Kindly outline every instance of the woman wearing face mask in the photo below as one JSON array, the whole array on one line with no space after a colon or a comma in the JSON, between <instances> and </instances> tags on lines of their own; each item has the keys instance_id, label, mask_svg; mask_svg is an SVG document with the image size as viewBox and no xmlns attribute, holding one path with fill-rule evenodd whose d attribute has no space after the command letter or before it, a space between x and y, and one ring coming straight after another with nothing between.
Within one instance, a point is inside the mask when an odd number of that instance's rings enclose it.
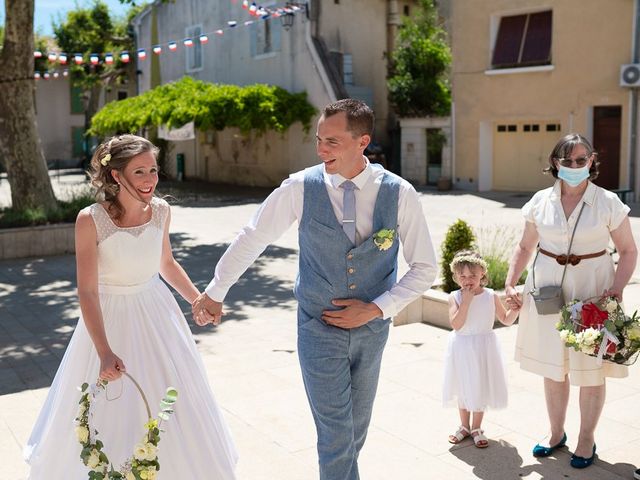
<instances>
[{"instance_id":1,"label":"woman wearing face mask","mask_svg":"<svg viewBox=\"0 0 640 480\"><path fill-rule=\"evenodd\" d=\"M559 314L539 315L530 294L533 288L533 275L528 276L523 295L518 294L514 288L517 280L536 251L537 255L533 268L536 288L561 284L564 300L585 299L603 294L615 296L620 299L636 265L637 250L632 234L628 215L629 209L615 194L591 183L598 176L597 154L587 139L578 134L569 134L560 140L550 154L549 167L544 170L557 179L554 186L537 192L522 210L526 221L523 235L514 253L505 286L509 306L522 305L516 347L516 359L523 369L543 376L547 411L550 423L550 435L534 447L533 456L547 457L566 445L565 421L571 383L580 387L580 430L570 464L575 468L586 468L594 462L596 448L594 434L605 400L605 377L627 377L627 367L607 362L598 367L595 358L565 347L555 328ZM611 238L619 254L617 268L606 249ZM565 258L568 252L572 255L568 263Z\"/></svg>"}]
</instances>

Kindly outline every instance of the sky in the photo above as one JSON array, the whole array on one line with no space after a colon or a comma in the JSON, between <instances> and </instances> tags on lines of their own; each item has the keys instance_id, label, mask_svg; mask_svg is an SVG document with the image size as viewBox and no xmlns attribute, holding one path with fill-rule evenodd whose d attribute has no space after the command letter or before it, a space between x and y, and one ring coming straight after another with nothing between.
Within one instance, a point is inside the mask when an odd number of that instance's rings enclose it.
<instances>
[{"instance_id":1,"label":"sky","mask_svg":"<svg viewBox=\"0 0 640 480\"><path fill-rule=\"evenodd\" d=\"M44 35L52 35L52 20L57 20L60 14L63 18L67 11L75 9L76 5L81 7L90 6L93 2L90 0L35 0L35 8L34 29L38 32ZM123 5L117 0L103 0L108 6L113 15L119 16L123 16L130 7L129 5ZM0 22L4 25L5 13L5 2L0 0Z\"/></svg>"}]
</instances>

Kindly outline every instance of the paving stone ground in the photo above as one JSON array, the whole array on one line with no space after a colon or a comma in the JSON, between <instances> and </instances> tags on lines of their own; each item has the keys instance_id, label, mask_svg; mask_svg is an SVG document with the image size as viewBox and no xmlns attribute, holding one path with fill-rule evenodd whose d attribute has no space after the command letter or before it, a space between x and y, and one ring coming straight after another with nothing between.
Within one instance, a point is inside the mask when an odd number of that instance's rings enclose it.
<instances>
[{"instance_id":1,"label":"paving stone ground","mask_svg":"<svg viewBox=\"0 0 640 480\"><path fill-rule=\"evenodd\" d=\"M510 404L506 410L488 412L484 426L491 447L480 451L469 441L454 447L445 440L458 424L457 411L441 407L442 362L448 331L421 323L392 328L383 363L381 380L368 439L360 459L362 480L483 479L487 480L534 479L629 479L640 460L640 367L630 367L630 378L608 381L606 406L597 432L598 461L584 472L569 468L569 450L563 449L553 458L535 459L530 448L548 433L541 378L521 371L511 358L518 326L496 330L508 360ZM317 478L314 425L305 398L296 352L295 303L291 292L297 265L297 238L293 227L261 256L230 293L226 309L228 313L221 327L192 328L212 385L240 450L239 480L308 480ZM77 321L79 308L75 292L75 267L73 255L0 261L0 480L25 480L28 470L21 458L21 452ZM194 183L182 186L164 185L164 191L174 194L172 238L176 256L201 289L207 284L218 258L269 191L264 189L242 189ZM500 238L518 234L522 226L519 210L529 195L503 193L481 194L424 190L419 195L436 244L440 245L448 225L458 218L465 219L489 239L496 230ZM567 425L570 448L575 446L579 423L577 389L572 389ZM83 176L62 173L54 183L57 190L75 191ZM640 308L640 283L628 287L625 300L628 308ZM636 239L640 241L640 206L633 204L632 225ZM0 177L0 205L9 204L6 178Z\"/></svg>"}]
</instances>

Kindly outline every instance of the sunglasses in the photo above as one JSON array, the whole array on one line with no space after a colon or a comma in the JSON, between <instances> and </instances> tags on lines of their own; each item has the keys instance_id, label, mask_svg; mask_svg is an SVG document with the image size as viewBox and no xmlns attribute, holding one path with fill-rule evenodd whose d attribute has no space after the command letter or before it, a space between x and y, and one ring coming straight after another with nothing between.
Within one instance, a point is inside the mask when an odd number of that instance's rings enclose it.
<instances>
[{"instance_id":1,"label":"sunglasses","mask_svg":"<svg viewBox=\"0 0 640 480\"><path fill-rule=\"evenodd\" d=\"M572 167L574 162L577 167L583 167L587 164L591 157L591 155L587 155L573 159L565 158L561 158L557 159L560 165L564 167Z\"/></svg>"}]
</instances>

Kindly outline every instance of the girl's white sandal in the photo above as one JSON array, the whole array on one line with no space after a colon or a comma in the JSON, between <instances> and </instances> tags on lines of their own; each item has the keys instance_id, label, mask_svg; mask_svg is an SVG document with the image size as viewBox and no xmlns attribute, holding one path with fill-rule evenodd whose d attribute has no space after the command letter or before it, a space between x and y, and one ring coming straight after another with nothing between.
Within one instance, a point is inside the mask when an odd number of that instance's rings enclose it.
<instances>
[{"instance_id":1,"label":"girl's white sandal","mask_svg":"<svg viewBox=\"0 0 640 480\"><path fill-rule=\"evenodd\" d=\"M483 429L482 431L479 427L478 429L473 429L470 433L476 447L481 448L487 448L489 445L487 437L483 434Z\"/></svg>"},{"instance_id":2,"label":"girl's white sandal","mask_svg":"<svg viewBox=\"0 0 640 480\"><path fill-rule=\"evenodd\" d=\"M448 441L453 444L457 444L459 443L470 435L472 433L467 428L461 425L455 433L455 434L449 436Z\"/></svg>"}]
</instances>

